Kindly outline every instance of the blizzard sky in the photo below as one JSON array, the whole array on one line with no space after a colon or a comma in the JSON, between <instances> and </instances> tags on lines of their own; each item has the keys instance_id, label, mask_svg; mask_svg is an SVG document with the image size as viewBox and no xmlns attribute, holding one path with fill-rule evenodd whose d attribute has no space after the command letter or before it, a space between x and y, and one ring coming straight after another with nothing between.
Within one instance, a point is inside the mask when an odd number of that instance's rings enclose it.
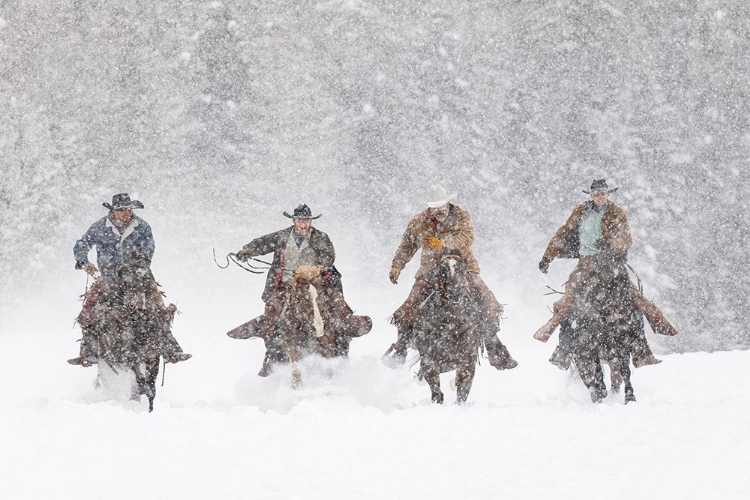
<instances>
[{"instance_id":1,"label":"blizzard sky","mask_svg":"<svg viewBox=\"0 0 750 500\"><path fill-rule=\"evenodd\" d=\"M343 1L74 1L11 0L0 2L0 370L0 495L4 498L421 498L633 498L744 498L748 495L748 358L743 349L750 346L747 251L750 240L748 82L750 75L750 3L743 0L691 2L669 1ZM621 188L611 199L627 210L635 242L628 259L644 280L645 294L662 307L681 333L674 340L647 336L664 363L634 371L637 404L624 406L618 396L593 407L579 381L546 363L554 345L541 345L530 336L548 317L551 304L546 285L560 290L575 262L556 260L547 276L536 269L546 243L596 177ZM521 365L508 373L481 366L467 408L431 406L428 388L415 384L408 370L389 371L378 360L396 336L386 319L406 297L416 265L407 266L397 287L387 281L388 267L409 217L423 208L428 186L441 182L472 215L476 231L475 251L484 279L507 309L501 337ZM72 245L106 210L100 205L122 191L142 201L157 242L152 271L180 312L174 334L194 359L169 368L153 413L94 388L95 371L65 364L77 352L80 331L72 326L87 279L73 268ZM314 224L332 237L347 299L356 312L373 317L373 332L353 342L351 359L326 379L314 363L307 368L308 384L298 393L288 388L285 372L264 380L256 376L263 355L260 342L227 339L225 332L262 312L263 277L214 266L212 247L221 258L256 237L290 224L281 214L303 202L324 216Z\"/></svg>"}]
</instances>

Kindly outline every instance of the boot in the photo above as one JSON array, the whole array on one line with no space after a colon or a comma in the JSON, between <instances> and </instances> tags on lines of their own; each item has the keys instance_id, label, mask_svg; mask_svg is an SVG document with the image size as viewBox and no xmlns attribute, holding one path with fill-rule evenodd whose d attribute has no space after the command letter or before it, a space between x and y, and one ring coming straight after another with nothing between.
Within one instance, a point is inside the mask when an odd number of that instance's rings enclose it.
<instances>
[{"instance_id":1,"label":"boot","mask_svg":"<svg viewBox=\"0 0 750 500\"><path fill-rule=\"evenodd\" d=\"M401 367L405 364L407 353L407 349L398 341L396 341L381 358L382 362L388 367L393 369L397 369Z\"/></svg>"},{"instance_id":2,"label":"boot","mask_svg":"<svg viewBox=\"0 0 750 500\"><path fill-rule=\"evenodd\" d=\"M94 364L98 364L98 358L91 356L79 356L79 357L68 359L67 362L72 365L79 366L88 367Z\"/></svg>"},{"instance_id":3,"label":"boot","mask_svg":"<svg viewBox=\"0 0 750 500\"><path fill-rule=\"evenodd\" d=\"M258 373L258 376L263 377L267 377L273 372L272 365L269 355L266 352L261 369Z\"/></svg>"},{"instance_id":4,"label":"boot","mask_svg":"<svg viewBox=\"0 0 750 500\"><path fill-rule=\"evenodd\" d=\"M517 361L512 358L508 350L495 334L491 334L485 340L485 347L490 365L499 370L513 369L518 365Z\"/></svg>"},{"instance_id":5,"label":"boot","mask_svg":"<svg viewBox=\"0 0 750 500\"><path fill-rule=\"evenodd\" d=\"M560 346L558 345L550 357L549 362L564 371L568 370L570 366L571 356L569 352Z\"/></svg>"},{"instance_id":6,"label":"boot","mask_svg":"<svg viewBox=\"0 0 750 500\"><path fill-rule=\"evenodd\" d=\"M183 361L189 360L192 356L191 354L180 351L176 351L169 354L165 354L165 360L170 363L177 363Z\"/></svg>"},{"instance_id":7,"label":"boot","mask_svg":"<svg viewBox=\"0 0 750 500\"><path fill-rule=\"evenodd\" d=\"M660 363L663 361L656 358L648 345L634 349L632 353L632 359L633 365L637 368L650 365L655 365Z\"/></svg>"},{"instance_id":8,"label":"boot","mask_svg":"<svg viewBox=\"0 0 750 500\"><path fill-rule=\"evenodd\" d=\"M80 347L79 356L75 358L69 359L67 361L70 365L88 367L94 364L98 364L98 358L94 354L90 352L86 344L82 342Z\"/></svg>"},{"instance_id":9,"label":"boot","mask_svg":"<svg viewBox=\"0 0 750 500\"><path fill-rule=\"evenodd\" d=\"M398 328L397 333L397 341L386 352L381 359L383 363L390 368L395 369L399 368L405 364L407 353L407 347L409 344L410 330L406 328Z\"/></svg>"}]
</instances>

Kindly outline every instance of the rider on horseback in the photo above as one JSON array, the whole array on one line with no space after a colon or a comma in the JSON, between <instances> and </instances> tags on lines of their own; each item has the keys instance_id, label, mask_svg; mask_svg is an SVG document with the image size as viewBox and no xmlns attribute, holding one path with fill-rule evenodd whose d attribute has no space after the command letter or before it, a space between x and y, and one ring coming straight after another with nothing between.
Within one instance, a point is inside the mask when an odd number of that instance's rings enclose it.
<instances>
[{"instance_id":1,"label":"rider on horseback","mask_svg":"<svg viewBox=\"0 0 750 500\"><path fill-rule=\"evenodd\" d=\"M627 252L632 243L632 239L626 214L620 207L609 201L609 194L615 192L617 188L609 189L605 179L592 181L590 190L583 192L590 194L591 200L575 207L568 219L557 231L549 243L539 265L541 272L547 273L550 263L556 258L579 258L578 263L567 282L564 295L554 305L552 318L533 335L535 339L546 342L557 327L572 310L577 297L590 279L601 270L602 265L610 265L613 261L625 271ZM642 312L656 334L675 336L677 332L654 303L645 298L636 286L629 282L635 307ZM636 366L659 363L644 340L634 345L633 361Z\"/></svg>"},{"instance_id":2,"label":"rider on horseback","mask_svg":"<svg viewBox=\"0 0 750 500\"><path fill-rule=\"evenodd\" d=\"M243 261L273 252L273 258L262 297L265 304L264 314L229 332L229 336L235 338L249 338L255 336L263 338L266 346L266 352L261 370L258 375L264 377L271 374L271 364L276 361L281 354L276 330L285 301L291 289L294 270L302 266L318 266L322 268L324 277L329 280L341 291L340 275L333 265L335 258L334 246L327 234L312 227L312 220L320 218L322 214L313 216L310 208L306 204L301 204L294 209L292 216L284 211L283 215L293 220L293 226L256 238L244 246L236 255L238 259Z\"/></svg>"},{"instance_id":3,"label":"rider on horseback","mask_svg":"<svg viewBox=\"0 0 750 500\"><path fill-rule=\"evenodd\" d=\"M413 287L406 301L394 312L391 321L397 328L397 340L388 352L393 351L392 360L403 365L410 342L412 324L421 306L435 287L435 277L440 260L440 252L444 247L455 248L466 263L466 267L473 296L481 304L487 327L482 329L482 338L491 365L500 370L513 368L518 365L496 335L504 308L480 277L480 270L471 248L474 238L474 230L469 212L450 202L456 194L448 194L442 186L431 186L428 192L427 209L415 215L409 222L392 262L388 278L393 284L397 284L400 273L418 250L422 249L420 265Z\"/></svg>"},{"instance_id":4,"label":"rider on horseback","mask_svg":"<svg viewBox=\"0 0 750 500\"><path fill-rule=\"evenodd\" d=\"M148 223L133 213L133 209L145 208L139 200L131 200L127 192L112 196L112 204L102 203L109 210L109 214L91 225L87 232L76 243L73 250L76 261L76 269L82 269L97 280L86 293L82 310L77 319L82 328L82 336L79 357L68 360L69 364L89 366L98 362L98 354L95 350L94 333L91 328L96 321L97 312L108 307L109 299L122 288L122 278L121 269L127 266L137 266L143 275L151 275L150 264L155 248L152 232ZM173 305L165 306L162 294L152 279L153 285L145 296L145 300L153 307L163 313L165 323L161 329L162 354L166 361L174 363L188 359L192 356L184 352L172 335L170 330L169 323L176 309ZM96 245L98 267L88 261L88 252ZM98 271L100 276L96 277Z\"/></svg>"}]
</instances>

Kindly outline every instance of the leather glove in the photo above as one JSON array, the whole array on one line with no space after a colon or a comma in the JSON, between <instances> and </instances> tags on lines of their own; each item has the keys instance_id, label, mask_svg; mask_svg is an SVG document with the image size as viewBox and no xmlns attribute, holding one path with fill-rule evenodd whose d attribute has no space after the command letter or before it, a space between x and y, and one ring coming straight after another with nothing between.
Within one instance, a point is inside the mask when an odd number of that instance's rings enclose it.
<instances>
[{"instance_id":1,"label":"leather glove","mask_svg":"<svg viewBox=\"0 0 750 500\"><path fill-rule=\"evenodd\" d=\"M91 264L92 263L88 263L84 265L82 269L88 274L93 277L95 276L98 271L95 265Z\"/></svg>"},{"instance_id":2,"label":"leather glove","mask_svg":"<svg viewBox=\"0 0 750 500\"><path fill-rule=\"evenodd\" d=\"M440 239L434 236L429 236L426 238L426 242L429 247L435 251L438 251L442 249L444 245L444 242Z\"/></svg>"},{"instance_id":3,"label":"leather glove","mask_svg":"<svg viewBox=\"0 0 750 500\"><path fill-rule=\"evenodd\" d=\"M548 272L549 266L552 260L546 257L543 257L539 263L539 268L541 272L546 274Z\"/></svg>"},{"instance_id":4,"label":"leather glove","mask_svg":"<svg viewBox=\"0 0 750 500\"><path fill-rule=\"evenodd\" d=\"M239 250L236 254L237 259L243 261L247 260L251 257L250 252L244 249Z\"/></svg>"},{"instance_id":5,"label":"leather glove","mask_svg":"<svg viewBox=\"0 0 750 500\"><path fill-rule=\"evenodd\" d=\"M401 269L397 266L396 265L392 265L389 272L389 277L390 281L394 284L397 284L399 276L400 276Z\"/></svg>"}]
</instances>

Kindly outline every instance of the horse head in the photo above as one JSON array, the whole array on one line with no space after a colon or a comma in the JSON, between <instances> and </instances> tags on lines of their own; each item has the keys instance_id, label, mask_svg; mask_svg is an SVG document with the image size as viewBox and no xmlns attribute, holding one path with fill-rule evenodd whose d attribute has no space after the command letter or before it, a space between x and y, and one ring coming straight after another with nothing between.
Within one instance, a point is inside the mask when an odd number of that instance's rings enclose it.
<instances>
[{"instance_id":1,"label":"horse head","mask_svg":"<svg viewBox=\"0 0 750 500\"><path fill-rule=\"evenodd\" d=\"M440 255L440 260L437 271L437 288L442 298L457 300L466 289L467 282L466 273L466 264L457 249L445 248Z\"/></svg>"},{"instance_id":2,"label":"horse head","mask_svg":"<svg viewBox=\"0 0 750 500\"><path fill-rule=\"evenodd\" d=\"M325 334L323 318L319 301L323 291L322 266L300 266L294 272L292 279L292 290L289 297L289 307L297 323L297 327L306 334L311 334L317 337L321 337Z\"/></svg>"},{"instance_id":3,"label":"horse head","mask_svg":"<svg viewBox=\"0 0 750 500\"><path fill-rule=\"evenodd\" d=\"M141 309L145 308L147 304L147 298L151 291L155 281L148 262L138 259L122 264L118 270L118 281L124 304L133 307Z\"/></svg>"}]
</instances>

